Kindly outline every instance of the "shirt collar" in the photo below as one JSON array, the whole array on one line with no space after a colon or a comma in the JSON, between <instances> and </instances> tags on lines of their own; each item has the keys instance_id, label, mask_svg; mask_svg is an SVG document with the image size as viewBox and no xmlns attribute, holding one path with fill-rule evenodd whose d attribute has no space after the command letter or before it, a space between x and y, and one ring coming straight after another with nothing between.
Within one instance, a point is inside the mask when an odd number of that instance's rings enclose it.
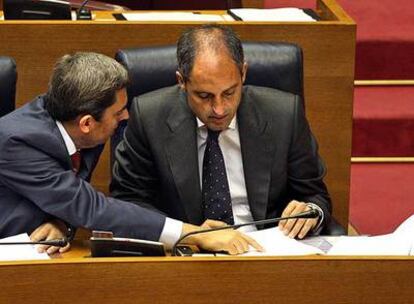
<instances>
[{"instance_id":1,"label":"shirt collar","mask_svg":"<svg viewBox=\"0 0 414 304\"><path fill-rule=\"evenodd\" d=\"M69 153L69 155L73 155L77 150L75 145L73 141L67 132L63 125L60 121L56 121L56 124L61 134L64 141L66 147Z\"/></svg>"},{"instance_id":2,"label":"shirt collar","mask_svg":"<svg viewBox=\"0 0 414 304\"><path fill-rule=\"evenodd\" d=\"M228 129L235 130L237 126L237 123L236 114L231 121L228 127ZM196 116L197 124L197 128L199 129L204 128L202 129L206 129L206 125L197 117Z\"/></svg>"}]
</instances>

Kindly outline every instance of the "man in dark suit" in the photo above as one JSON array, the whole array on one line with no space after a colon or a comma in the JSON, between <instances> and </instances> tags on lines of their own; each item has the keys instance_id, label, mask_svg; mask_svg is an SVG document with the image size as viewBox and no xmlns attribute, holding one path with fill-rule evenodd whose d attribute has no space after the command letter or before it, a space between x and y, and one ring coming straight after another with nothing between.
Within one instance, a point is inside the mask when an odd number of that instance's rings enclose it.
<instances>
[{"instance_id":1,"label":"man in dark suit","mask_svg":"<svg viewBox=\"0 0 414 304\"><path fill-rule=\"evenodd\" d=\"M120 121L128 118L126 87L128 80L127 71L116 61L101 54L89 53L78 53L62 57L57 63L50 81L48 92L10 114L0 119L0 237L26 232L31 233L31 240L48 239L65 236L66 225L92 229L113 231L115 235L120 236L161 241L171 246L182 234L202 228L175 220L133 204L108 197L94 190L88 182L95 167L104 144L113 133ZM236 231L228 231L191 237L188 241L205 249L224 250L233 253L244 252L248 244L258 247L256 243L248 237ZM45 246L49 253L54 252L57 248Z\"/></svg>"},{"instance_id":2,"label":"man in dark suit","mask_svg":"<svg viewBox=\"0 0 414 304\"><path fill-rule=\"evenodd\" d=\"M273 89L243 85L247 71L241 41L230 28L214 25L208 25L188 30L180 37L177 47L178 70L177 77L179 85L152 92L134 99L130 112L130 118L123 140L117 148L111 190L114 197L151 207L175 218L197 224L201 223L206 219L219 219L230 224L275 217L292 215L312 208L318 210L320 215L318 219L306 219L282 221L279 226L287 236L302 238L310 232L318 233L330 216L331 210L330 199L323 181L325 169L318 155L316 143L304 114L303 104L298 96Z\"/></svg>"}]
</instances>

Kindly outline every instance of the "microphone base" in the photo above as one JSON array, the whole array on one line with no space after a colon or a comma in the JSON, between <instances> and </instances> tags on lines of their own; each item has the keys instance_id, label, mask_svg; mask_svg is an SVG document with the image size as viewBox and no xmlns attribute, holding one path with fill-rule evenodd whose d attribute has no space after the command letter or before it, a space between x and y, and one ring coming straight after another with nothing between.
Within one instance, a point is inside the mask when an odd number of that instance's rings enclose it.
<instances>
[{"instance_id":1,"label":"microphone base","mask_svg":"<svg viewBox=\"0 0 414 304\"><path fill-rule=\"evenodd\" d=\"M91 11L87 8L84 7L80 9L77 14L77 20L92 20L92 16Z\"/></svg>"}]
</instances>

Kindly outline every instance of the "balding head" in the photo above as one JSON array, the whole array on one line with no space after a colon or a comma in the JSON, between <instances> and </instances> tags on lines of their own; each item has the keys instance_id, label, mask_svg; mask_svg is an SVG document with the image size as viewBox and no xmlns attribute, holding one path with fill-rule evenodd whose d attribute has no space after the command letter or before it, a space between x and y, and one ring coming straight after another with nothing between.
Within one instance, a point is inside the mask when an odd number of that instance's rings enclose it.
<instances>
[{"instance_id":1,"label":"balding head","mask_svg":"<svg viewBox=\"0 0 414 304\"><path fill-rule=\"evenodd\" d=\"M180 37L177 44L177 52L178 70L183 78L184 81L188 81L193 68L196 57L207 55L215 57L219 57L226 55L232 59L242 73L244 61L244 57L242 45L240 39L231 28L219 25L214 25L210 24L195 28L190 29L184 32Z\"/></svg>"}]
</instances>

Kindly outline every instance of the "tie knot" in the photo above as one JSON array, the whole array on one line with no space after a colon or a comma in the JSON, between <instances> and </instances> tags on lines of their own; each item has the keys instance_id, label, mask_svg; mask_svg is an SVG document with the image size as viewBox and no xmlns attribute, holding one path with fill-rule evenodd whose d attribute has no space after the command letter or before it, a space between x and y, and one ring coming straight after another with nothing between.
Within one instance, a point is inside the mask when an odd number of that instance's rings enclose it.
<instances>
[{"instance_id":1,"label":"tie knot","mask_svg":"<svg viewBox=\"0 0 414 304\"><path fill-rule=\"evenodd\" d=\"M221 131L216 131L208 129L208 137L212 140L216 142L218 141L218 137Z\"/></svg>"}]
</instances>

